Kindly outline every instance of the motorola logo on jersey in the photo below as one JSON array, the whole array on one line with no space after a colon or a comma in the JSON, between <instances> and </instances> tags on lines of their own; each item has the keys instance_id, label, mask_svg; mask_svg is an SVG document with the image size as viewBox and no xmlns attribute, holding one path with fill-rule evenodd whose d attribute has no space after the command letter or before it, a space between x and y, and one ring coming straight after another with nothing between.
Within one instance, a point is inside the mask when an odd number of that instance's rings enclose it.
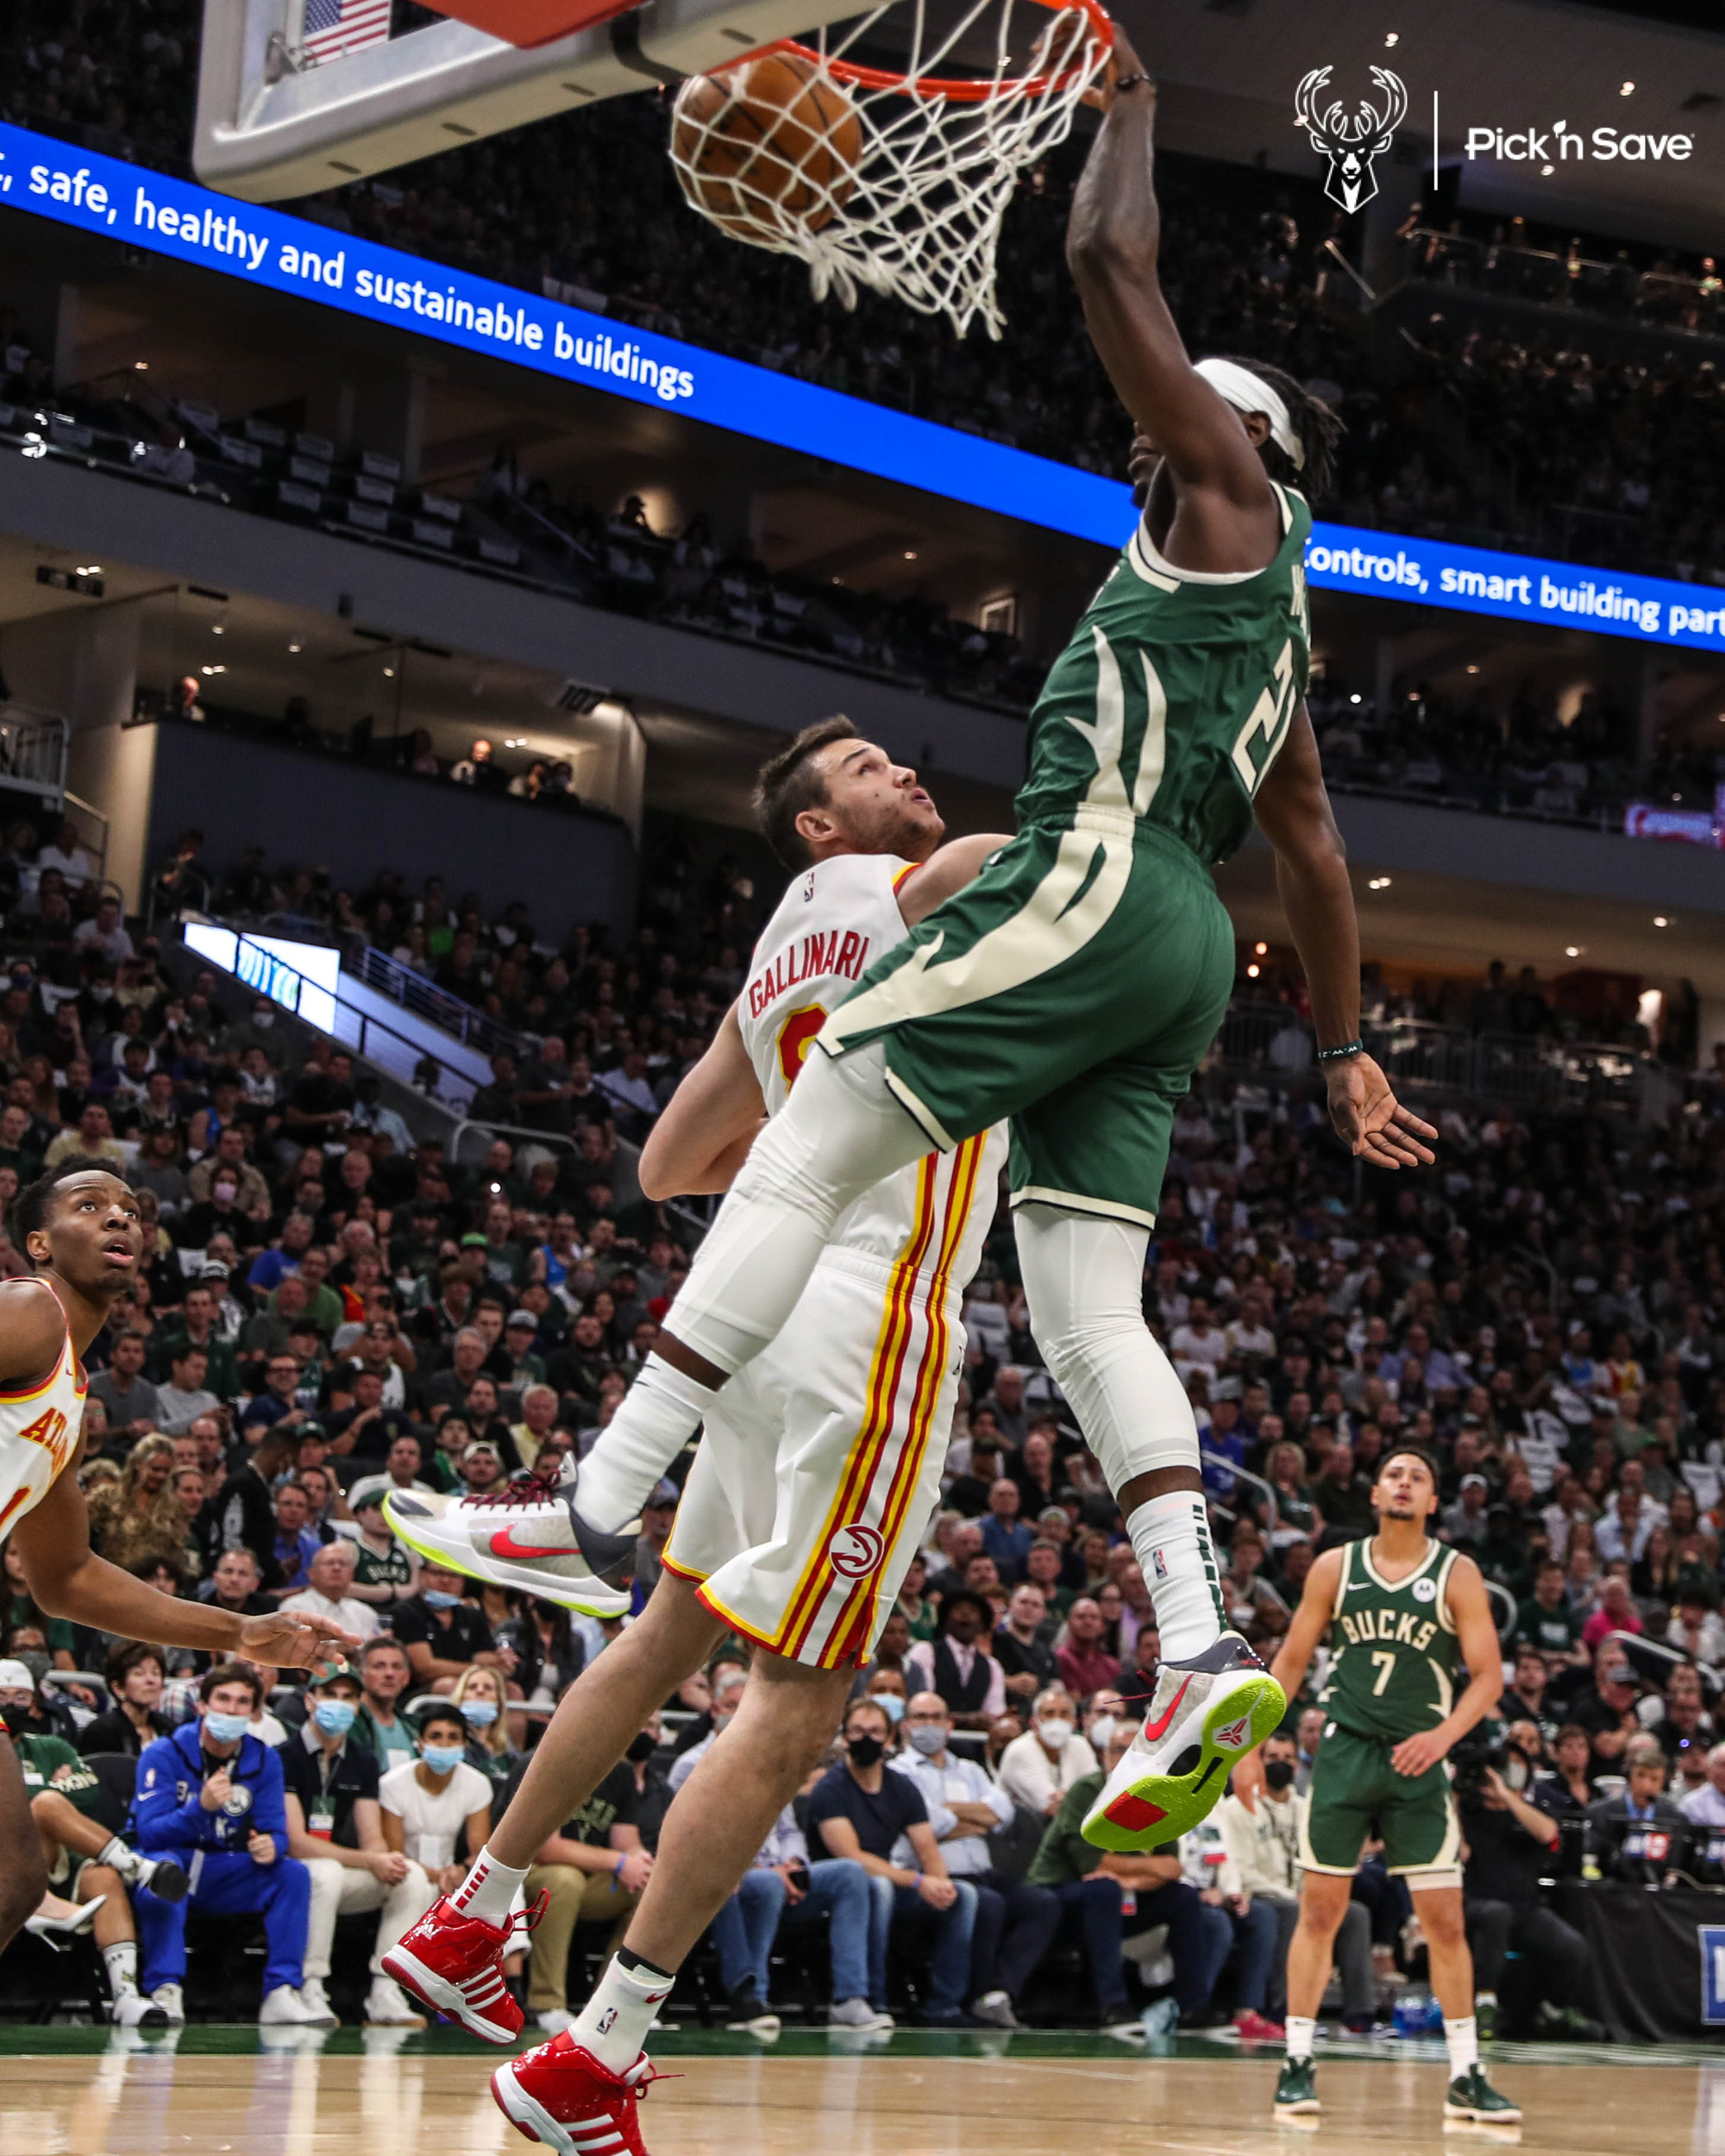
<instances>
[{"instance_id":1,"label":"motorola logo on jersey","mask_svg":"<svg viewBox=\"0 0 1725 2156\"><path fill-rule=\"evenodd\" d=\"M852 1524L836 1530L826 1545L829 1560L834 1572L843 1578L856 1580L866 1578L880 1568L885 1555L885 1540L878 1530L867 1525Z\"/></svg>"},{"instance_id":2,"label":"motorola logo on jersey","mask_svg":"<svg viewBox=\"0 0 1725 2156\"><path fill-rule=\"evenodd\" d=\"M1295 121L1307 130L1314 149L1329 161L1324 188L1326 196L1351 215L1379 192L1374 168L1375 158L1390 147L1395 131L1407 111L1407 89L1394 72L1373 66L1369 72L1384 100L1383 110L1364 99L1352 116L1339 97L1320 112L1317 98L1330 79L1331 66L1309 71L1299 84L1295 97Z\"/></svg>"}]
</instances>

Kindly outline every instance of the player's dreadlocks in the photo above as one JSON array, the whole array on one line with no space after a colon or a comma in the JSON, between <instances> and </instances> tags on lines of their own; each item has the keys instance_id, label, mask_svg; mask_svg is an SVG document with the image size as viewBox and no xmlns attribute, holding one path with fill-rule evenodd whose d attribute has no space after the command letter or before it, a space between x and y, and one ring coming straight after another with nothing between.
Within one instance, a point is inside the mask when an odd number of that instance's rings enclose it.
<instances>
[{"instance_id":1,"label":"player's dreadlocks","mask_svg":"<svg viewBox=\"0 0 1725 2156\"><path fill-rule=\"evenodd\" d=\"M1275 442L1265 440L1260 453L1271 479L1299 489L1311 502L1320 501L1333 490L1336 476L1336 450L1346 427L1334 410L1283 370L1258 359L1224 354L1276 390L1288 409L1289 420L1304 451L1304 464L1296 471L1291 460Z\"/></svg>"}]
</instances>

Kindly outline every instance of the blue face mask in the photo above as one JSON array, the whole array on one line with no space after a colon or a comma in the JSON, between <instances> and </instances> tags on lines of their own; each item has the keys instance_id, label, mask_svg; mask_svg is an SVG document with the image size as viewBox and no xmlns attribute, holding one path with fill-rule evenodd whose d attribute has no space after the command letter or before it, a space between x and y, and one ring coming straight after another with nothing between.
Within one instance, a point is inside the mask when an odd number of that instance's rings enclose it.
<instances>
[{"instance_id":1,"label":"blue face mask","mask_svg":"<svg viewBox=\"0 0 1725 2156\"><path fill-rule=\"evenodd\" d=\"M497 1720L499 1710L495 1702L475 1698L461 1702L461 1711L466 1721L475 1728L486 1728Z\"/></svg>"},{"instance_id":2,"label":"blue face mask","mask_svg":"<svg viewBox=\"0 0 1725 2156\"><path fill-rule=\"evenodd\" d=\"M235 1742L245 1735L249 1727L249 1717L242 1714L229 1714L207 1709L204 1720L204 1733L212 1743L225 1745Z\"/></svg>"},{"instance_id":3,"label":"blue face mask","mask_svg":"<svg viewBox=\"0 0 1725 2156\"><path fill-rule=\"evenodd\" d=\"M423 1591L423 1598L427 1606L436 1610L448 1609L456 1607L461 1598L455 1595L428 1589Z\"/></svg>"},{"instance_id":4,"label":"blue face mask","mask_svg":"<svg viewBox=\"0 0 1725 2156\"><path fill-rule=\"evenodd\" d=\"M881 1708L893 1725L897 1725L901 1720L905 1709L906 1701L898 1695L888 1694L869 1695L871 1702Z\"/></svg>"},{"instance_id":5,"label":"blue face mask","mask_svg":"<svg viewBox=\"0 0 1725 2156\"><path fill-rule=\"evenodd\" d=\"M344 1735L353 1727L358 1710L353 1702L339 1698L319 1699L313 1710L313 1719L318 1729L327 1734Z\"/></svg>"},{"instance_id":6,"label":"blue face mask","mask_svg":"<svg viewBox=\"0 0 1725 2156\"><path fill-rule=\"evenodd\" d=\"M421 1756L425 1764L436 1773L447 1773L463 1761L465 1749L460 1745L433 1745L428 1744L423 1747Z\"/></svg>"}]
</instances>

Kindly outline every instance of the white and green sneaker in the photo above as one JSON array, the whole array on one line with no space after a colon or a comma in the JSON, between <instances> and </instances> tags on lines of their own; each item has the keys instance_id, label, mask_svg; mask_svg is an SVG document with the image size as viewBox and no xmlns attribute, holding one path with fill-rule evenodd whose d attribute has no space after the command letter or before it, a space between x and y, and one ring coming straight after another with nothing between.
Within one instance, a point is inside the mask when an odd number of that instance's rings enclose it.
<instances>
[{"instance_id":1,"label":"white and green sneaker","mask_svg":"<svg viewBox=\"0 0 1725 2156\"><path fill-rule=\"evenodd\" d=\"M1082 1827L1085 1840L1114 1852L1140 1852L1176 1839L1206 1818L1225 1792L1234 1764L1281 1725L1288 1706L1282 1688L1241 1635L1231 1630L1191 1660L1163 1663L1143 1727L1106 1782Z\"/></svg>"},{"instance_id":2,"label":"white and green sneaker","mask_svg":"<svg viewBox=\"0 0 1725 2156\"><path fill-rule=\"evenodd\" d=\"M1314 2062L1309 2059L1285 2059L1278 2079L1273 2102L1273 2115L1280 2118L1318 2114L1322 2109L1315 2090Z\"/></svg>"},{"instance_id":3,"label":"white and green sneaker","mask_svg":"<svg viewBox=\"0 0 1725 2156\"><path fill-rule=\"evenodd\" d=\"M1470 2071L1450 2081L1443 2110L1446 2120L1506 2126L1519 2123L1523 2117L1521 2108L1493 2089L1477 2064Z\"/></svg>"}]
</instances>

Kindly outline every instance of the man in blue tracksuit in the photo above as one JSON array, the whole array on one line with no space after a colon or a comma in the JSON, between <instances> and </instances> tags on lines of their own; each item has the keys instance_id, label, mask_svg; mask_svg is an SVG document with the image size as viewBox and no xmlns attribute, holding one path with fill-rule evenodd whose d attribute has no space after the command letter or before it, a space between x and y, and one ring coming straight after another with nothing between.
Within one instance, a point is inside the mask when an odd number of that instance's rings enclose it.
<instances>
[{"instance_id":1,"label":"man in blue tracksuit","mask_svg":"<svg viewBox=\"0 0 1725 2156\"><path fill-rule=\"evenodd\" d=\"M216 1915L262 1915L268 1947L260 2025L330 2026L332 2018L314 2010L299 1997L310 1901L310 1875L304 1864L288 1857L284 1776L280 1759L248 1728L262 1696L260 1680L246 1664L215 1664L199 1683L200 1717L146 1746L139 1760L131 1821L134 1846L150 1855L172 1855L190 1877L190 1894L178 1903L161 1901L144 1888L135 1899L142 1946L142 1989L177 2022L184 2021L185 1926L190 1908Z\"/></svg>"}]
</instances>

